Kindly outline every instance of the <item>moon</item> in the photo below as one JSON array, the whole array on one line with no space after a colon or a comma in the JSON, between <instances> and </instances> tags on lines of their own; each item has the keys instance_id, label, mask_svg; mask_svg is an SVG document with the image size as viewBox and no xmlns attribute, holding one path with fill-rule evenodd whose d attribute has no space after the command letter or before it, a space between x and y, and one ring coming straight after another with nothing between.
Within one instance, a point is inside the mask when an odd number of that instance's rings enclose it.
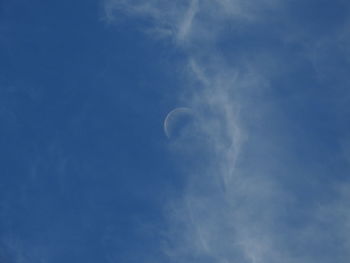
<instances>
[{"instance_id":1,"label":"moon","mask_svg":"<svg viewBox=\"0 0 350 263\"><path fill-rule=\"evenodd\" d=\"M184 129L188 126L191 121L193 121L194 115L193 111L189 108L185 107L178 107L169 112L166 117L164 121L164 131L166 136L170 139L170 138L179 136Z\"/></svg>"}]
</instances>

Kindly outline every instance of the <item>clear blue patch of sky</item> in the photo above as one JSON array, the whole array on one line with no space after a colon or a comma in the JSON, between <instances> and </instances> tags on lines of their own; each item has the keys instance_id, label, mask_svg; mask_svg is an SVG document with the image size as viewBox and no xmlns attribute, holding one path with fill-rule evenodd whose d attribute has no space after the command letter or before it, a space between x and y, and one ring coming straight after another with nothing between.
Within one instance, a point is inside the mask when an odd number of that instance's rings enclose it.
<instances>
[{"instance_id":1,"label":"clear blue patch of sky","mask_svg":"<svg viewBox=\"0 0 350 263\"><path fill-rule=\"evenodd\" d=\"M167 112L175 106L178 81L175 72L180 70L168 61L181 60L182 55L168 49L164 43L152 41L140 31L137 23L122 23L118 26L110 25L103 20L102 2L96 1L30 1L3 1L1 5L0 32L0 95L1 146L0 155L1 178L0 185L0 233L2 244L0 257L10 253L8 262L17 262L22 252L27 263L36 261L47 253L49 262L106 262L110 260L133 262L142 260L141 255L158 253L161 231L163 223L163 202L167 198L165 191L182 184L181 179L174 177L175 168L166 154L166 138L163 132L162 124ZM154 224L160 227L155 232ZM35 254L38 247L42 251ZM131 251L138 251L138 256Z\"/></svg>"}]
</instances>

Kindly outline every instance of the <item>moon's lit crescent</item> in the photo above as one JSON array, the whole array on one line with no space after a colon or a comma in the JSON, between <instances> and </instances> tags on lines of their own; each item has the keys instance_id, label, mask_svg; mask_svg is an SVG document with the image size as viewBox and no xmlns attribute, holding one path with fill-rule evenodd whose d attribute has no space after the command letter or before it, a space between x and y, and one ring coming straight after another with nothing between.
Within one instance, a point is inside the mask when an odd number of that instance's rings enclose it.
<instances>
[{"instance_id":1,"label":"moon's lit crescent","mask_svg":"<svg viewBox=\"0 0 350 263\"><path fill-rule=\"evenodd\" d=\"M167 137L170 138L171 136L171 123L173 123L180 115L184 114L189 115L187 114L192 114L192 112L190 108L182 107L178 107L169 112L166 117L164 121L164 131Z\"/></svg>"}]
</instances>

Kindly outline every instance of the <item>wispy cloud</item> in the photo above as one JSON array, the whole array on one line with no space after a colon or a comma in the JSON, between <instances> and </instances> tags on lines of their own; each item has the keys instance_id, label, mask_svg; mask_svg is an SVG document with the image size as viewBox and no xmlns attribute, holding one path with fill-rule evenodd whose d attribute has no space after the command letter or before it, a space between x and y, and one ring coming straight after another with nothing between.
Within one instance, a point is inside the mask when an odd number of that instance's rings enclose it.
<instances>
[{"instance_id":1,"label":"wispy cloud","mask_svg":"<svg viewBox=\"0 0 350 263\"><path fill-rule=\"evenodd\" d=\"M247 23L257 20L269 10L273 10L280 0L271 0L259 1L251 0L247 1L239 0L189 0L172 1L168 0L152 0L148 1L138 0L105 0L105 12L107 20L112 21L121 14L129 16L139 16L151 20L153 24L153 30L158 33L166 33L180 43L188 41L199 41L206 45L202 40L209 41L208 37L212 38L223 28L224 23L232 20ZM199 16L195 16L198 12Z\"/></svg>"},{"instance_id":2,"label":"wispy cloud","mask_svg":"<svg viewBox=\"0 0 350 263\"><path fill-rule=\"evenodd\" d=\"M190 1L128 1L108 0L106 4L108 17L121 13L150 18L156 32L166 32L188 55L187 77L190 88L179 92L179 100L193 108L198 114L199 135L198 149L195 141L189 146L194 153L191 157L204 158L188 170L188 185L183 197L168 205L169 230L168 245L164 248L169 259L175 262L250 262L255 263L288 262L345 262L350 258L347 251L350 241L344 233L349 233L348 215L346 205L350 200L346 190L334 190L333 186L342 181L335 175L329 174L329 168L340 153L333 149L322 156L313 148L322 138L311 142L307 130L315 127L303 127L300 121L293 121L294 108L309 106L322 110L325 91L315 91L315 96L310 95L309 87L292 89L288 85L310 85L303 82L305 77L301 72L298 80L293 79L301 66L316 75L325 64L318 61L325 55L316 50L310 54L310 47L316 47L321 37L316 33L307 39L291 27L293 16L287 12L289 1L194 0ZM344 47L344 38L349 39L345 33L335 32L340 42L327 38L324 43L332 43L328 51L333 52L333 45ZM316 95L323 96L318 106L311 106ZM333 190L337 194L330 199L329 195ZM184 141L178 140L178 151ZM330 145L337 139L328 138ZM329 162L319 163L329 158ZM304 155L310 162L303 160Z\"/></svg>"}]
</instances>

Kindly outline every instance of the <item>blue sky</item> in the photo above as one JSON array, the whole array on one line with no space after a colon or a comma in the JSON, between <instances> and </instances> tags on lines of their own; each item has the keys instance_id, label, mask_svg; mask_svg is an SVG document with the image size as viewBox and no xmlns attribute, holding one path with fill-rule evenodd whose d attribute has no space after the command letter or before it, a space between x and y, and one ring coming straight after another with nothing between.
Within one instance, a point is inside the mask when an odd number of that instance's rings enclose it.
<instances>
[{"instance_id":1,"label":"blue sky","mask_svg":"<svg viewBox=\"0 0 350 263\"><path fill-rule=\"evenodd\" d=\"M350 261L350 183L349 179L350 145L349 125L350 5L346 0L327 1L323 0L294 1L290 0L166 0L44 1L2 0L0 7L0 262L12 263L29 262L51 263L68 262L128 262L309 263L341 263ZM163 130L163 123L168 113L178 107L187 107L194 116L193 123L180 128L179 136L168 139Z\"/></svg>"}]
</instances>

